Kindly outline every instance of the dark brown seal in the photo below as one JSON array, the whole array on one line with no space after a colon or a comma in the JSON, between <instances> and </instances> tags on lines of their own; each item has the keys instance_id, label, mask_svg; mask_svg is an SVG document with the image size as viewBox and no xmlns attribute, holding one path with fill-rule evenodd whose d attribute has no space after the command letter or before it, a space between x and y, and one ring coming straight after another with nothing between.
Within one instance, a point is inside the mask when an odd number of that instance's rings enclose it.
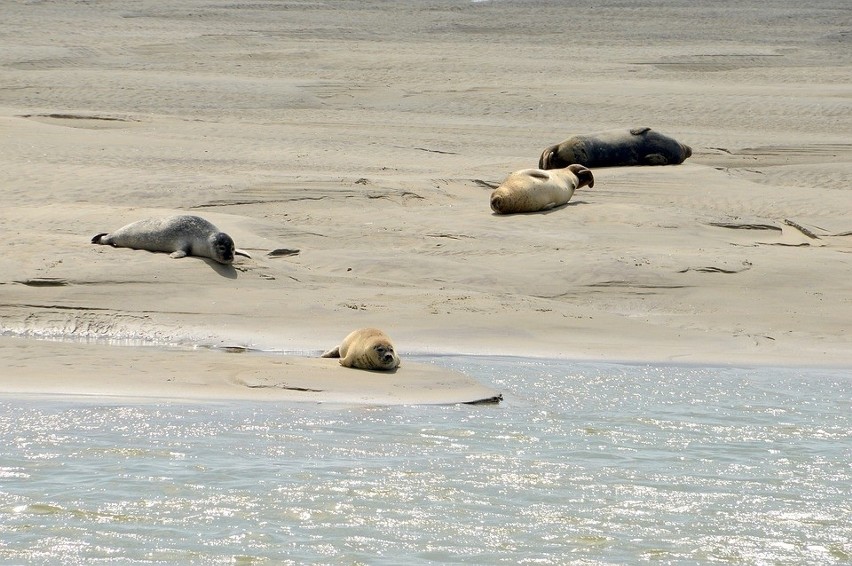
<instances>
[{"instance_id":1,"label":"dark brown seal","mask_svg":"<svg viewBox=\"0 0 852 566\"><path fill-rule=\"evenodd\" d=\"M554 169L563 168L571 164L580 164L591 168L602 167L646 165L671 165L680 164L693 153L690 147L652 129L647 127L628 130L612 130L591 134L574 136L559 144L548 147L542 152L539 162L539 169Z\"/></svg>"}]
</instances>

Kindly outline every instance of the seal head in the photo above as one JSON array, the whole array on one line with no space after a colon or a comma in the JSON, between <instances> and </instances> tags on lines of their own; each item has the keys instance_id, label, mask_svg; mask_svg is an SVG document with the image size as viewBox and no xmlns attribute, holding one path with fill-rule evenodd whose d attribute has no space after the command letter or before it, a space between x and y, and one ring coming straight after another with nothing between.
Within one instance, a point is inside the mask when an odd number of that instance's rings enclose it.
<instances>
[{"instance_id":1,"label":"seal head","mask_svg":"<svg viewBox=\"0 0 852 566\"><path fill-rule=\"evenodd\" d=\"M214 257L211 258L220 263L227 264L231 264L234 260L236 249L233 239L227 234L222 232L218 232L210 237L210 248L214 253Z\"/></svg>"}]
</instances>

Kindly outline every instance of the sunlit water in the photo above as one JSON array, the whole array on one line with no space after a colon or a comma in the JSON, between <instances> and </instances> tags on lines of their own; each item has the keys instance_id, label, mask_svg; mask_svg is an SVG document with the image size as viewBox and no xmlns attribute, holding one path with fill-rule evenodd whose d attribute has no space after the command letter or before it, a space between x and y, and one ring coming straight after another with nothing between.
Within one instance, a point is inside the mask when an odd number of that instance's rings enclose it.
<instances>
[{"instance_id":1,"label":"sunlit water","mask_svg":"<svg viewBox=\"0 0 852 566\"><path fill-rule=\"evenodd\" d=\"M0 398L0 562L7 564L439 564L629 564L633 563L840 564L852 561L852 376L843 370L746 369L643 366L495 358L445 357L424 359L460 370L502 391L506 400L498 406L426 406L396 407L238 402L228 403L129 402L116 399Z\"/></svg>"}]
</instances>

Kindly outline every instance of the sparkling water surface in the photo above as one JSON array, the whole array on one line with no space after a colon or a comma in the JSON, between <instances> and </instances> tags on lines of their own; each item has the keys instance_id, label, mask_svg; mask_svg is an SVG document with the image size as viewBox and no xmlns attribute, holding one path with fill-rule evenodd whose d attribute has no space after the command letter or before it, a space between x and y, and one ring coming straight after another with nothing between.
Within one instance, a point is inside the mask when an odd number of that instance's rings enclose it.
<instances>
[{"instance_id":1,"label":"sparkling water surface","mask_svg":"<svg viewBox=\"0 0 852 566\"><path fill-rule=\"evenodd\" d=\"M634 564L850 564L852 551L852 378L846 370L631 365L481 357L433 357L417 359L458 369L503 392L505 401L497 406L361 406L240 402L195 403L101 398L0 397L0 562L7 564Z\"/></svg>"}]
</instances>

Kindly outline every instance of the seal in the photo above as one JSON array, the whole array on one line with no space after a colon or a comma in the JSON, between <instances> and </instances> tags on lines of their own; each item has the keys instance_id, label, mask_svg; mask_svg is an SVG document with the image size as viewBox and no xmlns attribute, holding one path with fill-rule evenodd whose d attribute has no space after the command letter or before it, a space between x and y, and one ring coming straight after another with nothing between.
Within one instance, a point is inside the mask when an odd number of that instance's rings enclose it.
<instances>
[{"instance_id":1,"label":"seal","mask_svg":"<svg viewBox=\"0 0 852 566\"><path fill-rule=\"evenodd\" d=\"M577 188L584 186L594 187L594 178L592 172L582 165L573 164L564 168L548 170L536 169L526 169L513 172L492 192L490 199L491 209L498 214L506 214L544 211L568 203Z\"/></svg>"},{"instance_id":2,"label":"seal","mask_svg":"<svg viewBox=\"0 0 852 566\"><path fill-rule=\"evenodd\" d=\"M388 336L380 330L375 328L363 328L354 331L347 335L339 346L322 354L323 358L340 358L340 364L345 367L369 370L392 370L400 366L400 360L394 351L394 347Z\"/></svg>"},{"instance_id":3,"label":"seal","mask_svg":"<svg viewBox=\"0 0 852 566\"><path fill-rule=\"evenodd\" d=\"M542 152L539 162L539 169L552 169L561 168L574 163L593 168L598 167L649 165L674 165L679 164L692 155L692 148L647 127L624 130L612 130L591 134L574 136L559 144L548 147Z\"/></svg>"},{"instance_id":4,"label":"seal","mask_svg":"<svg viewBox=\"0 0 852 566\"><path fill-rule=\"evenodd\" d=\"M198 216L186 215L178 215L164 218L155 218L140 220L124 226L113 232L97 234L91 239L91 243L151 251L169 253L172 258L181 258L187 256L207 257L223 264L232 264L235 255L250 257L246 252L236 249L231 237L217 229L212 223Z\"/></svg>"}]
</instances>

